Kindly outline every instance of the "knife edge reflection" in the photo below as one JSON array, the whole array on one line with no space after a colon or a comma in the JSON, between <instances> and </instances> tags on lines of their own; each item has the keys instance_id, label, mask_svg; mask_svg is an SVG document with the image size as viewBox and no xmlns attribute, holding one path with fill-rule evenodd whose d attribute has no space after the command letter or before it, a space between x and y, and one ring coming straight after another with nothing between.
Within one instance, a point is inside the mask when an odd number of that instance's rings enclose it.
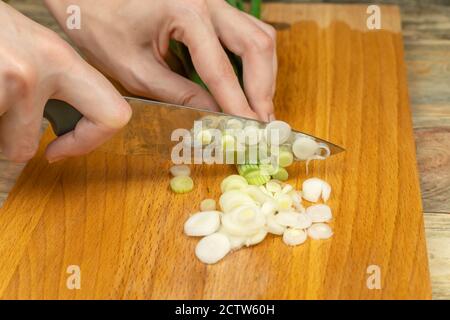
<instances>
[{"instance_id":1,"label":"knife edge reflection","mask_svg":"<svg viewBox=\"0 0 450 320\"><path fill-rule=\"evenodd\" d=\"M128 97L124 97L130 105L133 111L132 117L128 125L124 128L110 140L98 149L103 152L112 153L123 155L146 155L157 152L162 157L170 156L173 147L178 141L171 141L171 136L175 129L185 129L190 131L194 127L194 122L206 117L210 116L256 122L265 127L266 123L252 119L202 109L159 102L138 98ZM328 145L332 156L345 150L334 144L327 141L299 131L293 130L293 134L302 134L310 137L320 143L324 143Z\"/></svg>"}]
</instances>

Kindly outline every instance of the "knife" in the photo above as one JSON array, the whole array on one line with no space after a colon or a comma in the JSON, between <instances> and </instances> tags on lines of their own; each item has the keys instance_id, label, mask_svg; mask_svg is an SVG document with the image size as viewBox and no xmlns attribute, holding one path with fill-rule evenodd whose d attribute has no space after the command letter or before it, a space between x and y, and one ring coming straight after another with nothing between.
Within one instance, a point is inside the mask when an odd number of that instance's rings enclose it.
<instances>
[{"instance_id":1,"label":"knife","mask_svg":"<svg viewBox=\"0 0 450 320\"><path fill-rule=\"evenodd\" d=\"M202 109L159 102L138 98L128 97L124 97L131 107L133 112L132 118L127 126L120 131L116 136L99 148L99 150L111 153L126 155L148 155L156 152L163 153L170 153L172 147L176 142L171 141L171 136L174 130L179 129L191 130L194 126L194 121L198 121L207 117L210 119L236 119L242 121L255 121L255 120ZM60 100L51 99L47 103L44 110L44 116L50 123L55 134L60 136L72 131L83 116L79 111L69 104ZM301 134L309 137L320 143L325 143L329 147L331 156L345 150L344 149L330 142L299 131L293 130L292 134ZM257 121L262 129L267 124L263 122Z\"/></svg>"}]
</instances>

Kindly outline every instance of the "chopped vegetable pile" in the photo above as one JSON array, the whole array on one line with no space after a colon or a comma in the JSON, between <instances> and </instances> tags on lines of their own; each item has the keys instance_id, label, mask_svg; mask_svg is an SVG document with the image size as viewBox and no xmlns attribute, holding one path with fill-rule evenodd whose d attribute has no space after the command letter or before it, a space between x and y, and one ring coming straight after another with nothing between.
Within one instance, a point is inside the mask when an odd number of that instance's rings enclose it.
<instances>
[{"instance_id":1,"label":"chopped vegetable pile","mask_svg":"<svg viewBox=\"0 0 450 320\"><path fill-rule=\"evenodd\" d=\"M219 199L220 211L216 210L216 202L212 199L205 199L200 206L201 210L189 217L184 226L184 233L189 236L203 237L196 246L195 253L199 260L207 264L214 264L223 258L232 251L258 244L264 240L268 233L281 236L284 243L290 246L295 246L304 243L308 237L315 239L329 239L333 233L328 223L332 218L332 212L330 207L324 203L310 205L305 210L302 201L307 194L309 201L317 202L321 196L325 203L330 195L331 189L326 182L317 178L312 178L304 181L302 191L297 191L290 185L278 180L272 179L263 184L257 186L248 183L247 179L240 175L231 175L223 180L221 184L222 194Z\"/></svg>"},{"instance_id":2,"label":"chopped vegetable pile","mask_svg":"<svg viewBox=\"0 0 450 320\"><path fill-rule=\"evenodd\" d=\"M307 168L311 160L324 160L330 156L330 148L326 143L318 142L313 137L293 131L287 123L279 120L265 124L252 120L240 119L232 116L222 115L208 115L195 122L193 129L183 137L183 147L199 149L202 156L201 162L214 163L240 164L239 171L243 170L248 171L250 177L258 177L254 183L263 184L268 181L267 177L260 179L262 175L276 176L280 181L288 178L286 170L281 169L291 166L295 161L306 161ZM253 165L260 165L261 176L255 172L258 168Z\"/></svg>"},{"instance_id":3,"label":"chopped vegetable pile","mask_svg":"<svg viewBox=\"0 0 450 320\"><path fill-rule=\"evenodd\" d=\"M201 121L209 128L221 127L225 134L227 143L237 144L230 130L257 130L259 139L256 146L260 146L261 140L266 144L279 146L276 165L259 157L255 163L236 164L237 174L228 176L220 183L221 195L217 205L215 199L204 199L200 205L200 211L194 214L185 222L184 233L189 236L203 237L197 245L195 253L199 260L207 264L214 264L226 256L229 252L260 243L269 233L281 236L284 243L289 246L296 246L305 242L308 237L312 239L329 239L333 233L328 223L332 218L332 209L326 204L331 194L331 186L325 181L318 178L311 178L303 181L301 192L286 182L290 176L286 168L296 160L306 160L307 166L310 160L327 158L330 154L328 146L302 134L294 134L287 123L280 121L273 121L264 128L259 128L259 123L252 121L247 122L233 118L209 116ZM190 168L185 165L175 165L170 170L173 177L169 184L174 193L185 193L193 190L194 183L190 176ZM211 143L212 137L206 129L194 137L202 145ZM245 153L253 145L245 141ZM305 208L303 200L312 204Z\"/></svg>"}]
</instances>

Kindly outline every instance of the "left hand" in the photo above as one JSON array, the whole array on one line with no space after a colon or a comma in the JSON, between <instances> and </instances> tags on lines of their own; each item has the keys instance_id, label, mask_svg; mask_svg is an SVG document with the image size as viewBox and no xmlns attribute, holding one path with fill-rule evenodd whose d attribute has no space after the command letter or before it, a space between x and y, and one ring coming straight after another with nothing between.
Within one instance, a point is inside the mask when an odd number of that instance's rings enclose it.
<instances>
[{"instance_id":1,"label":"left hand","mask_svg":"<svg viewBox=\"0 0 450 320\"><path fill-rule=\"evenodd\" d=\"M65 30L69 36L85 54L89 61L103 72L117 80L131 93L171 103L199 106L215 110L220 106L227 113L256 118L267 121L273 118L273 99L275 88L277 65L275 45L275 31L272 27L229 5L223 0L115 0L103 1L81 0L45 0L47 4L61 25L65 28L66 9L69 4L77 4L81 9L81 30ZM166 62L170 38L184 43L189 49L195 68L208 87L212 95L193 82L171 71ZM244 73L244 92L240 86L238 80L221 44L242 58Z\"/></svg>"}]
</instances>

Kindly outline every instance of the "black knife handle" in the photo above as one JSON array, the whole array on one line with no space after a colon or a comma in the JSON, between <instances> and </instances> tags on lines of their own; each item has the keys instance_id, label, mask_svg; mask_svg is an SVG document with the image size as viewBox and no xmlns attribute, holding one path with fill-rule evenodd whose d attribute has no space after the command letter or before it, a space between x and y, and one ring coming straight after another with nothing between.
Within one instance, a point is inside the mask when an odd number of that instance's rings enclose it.
<instances>
[{"instance_id":1,"label":"black knife handle","mask_svg":"<svg viewBox=\"0 0 450 320\"><path fill-rule=\"evenodd\" d=\"M50 123L54 132L57 136L61 136L69 132L74 130L77 124L83 116L79 111L69 104L61 100L51 99L46 103L44 110L44 116Z\"/></svg>"}]
</instances>

